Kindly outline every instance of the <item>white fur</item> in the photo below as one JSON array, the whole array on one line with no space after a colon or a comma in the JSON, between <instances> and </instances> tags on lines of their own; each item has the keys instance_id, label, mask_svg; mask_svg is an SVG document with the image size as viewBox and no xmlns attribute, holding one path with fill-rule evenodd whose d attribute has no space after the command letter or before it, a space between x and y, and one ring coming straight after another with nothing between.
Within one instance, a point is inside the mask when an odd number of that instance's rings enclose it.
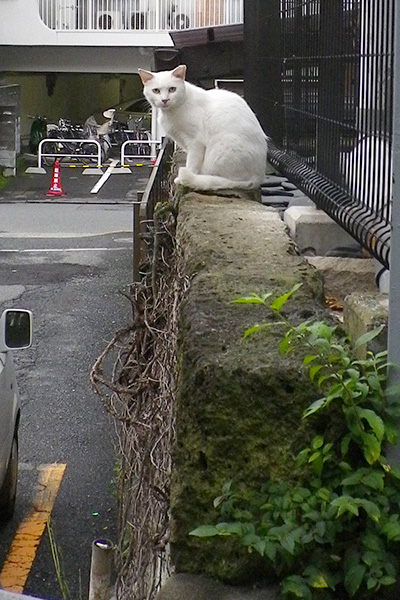
<instances>
[{"instance_id":1,"label":"white fur","mask_svg":"<svg viewBox=\"0 0 400 600\"><path fill-rule=\"evenodd\" d=\"M265 176L267 147L266 138L257 119L245 101L237 94L220 89L205 90L185 81L186 66L182 65L171 71L166 71L155 73L139 70L144 86L144 95L152 105L160 109L159 123L167 134L187 153L186 167L180 168L177 182L197 190L239 189L252 189L260 186Z\"/></svg>"}]
</instances>

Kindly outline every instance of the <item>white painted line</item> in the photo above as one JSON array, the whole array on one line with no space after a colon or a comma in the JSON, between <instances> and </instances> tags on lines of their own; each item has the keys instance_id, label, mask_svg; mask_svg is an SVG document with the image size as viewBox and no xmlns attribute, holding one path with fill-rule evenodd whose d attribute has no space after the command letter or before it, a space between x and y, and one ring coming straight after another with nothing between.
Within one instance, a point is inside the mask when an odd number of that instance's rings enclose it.
<instances>
[{"instance_id":1,"label":"white painted line","mask_svg":"<svg viewBox=\"0 0 400 600\"><path fill-rule=\"evenodd\" d=\"M110 165L94 187L92 189L89 193L94 194L98 192L100 188L101 188L111 175L114 167L119 163L118 159L112 159Z\"/></svg>"}]
</instances>

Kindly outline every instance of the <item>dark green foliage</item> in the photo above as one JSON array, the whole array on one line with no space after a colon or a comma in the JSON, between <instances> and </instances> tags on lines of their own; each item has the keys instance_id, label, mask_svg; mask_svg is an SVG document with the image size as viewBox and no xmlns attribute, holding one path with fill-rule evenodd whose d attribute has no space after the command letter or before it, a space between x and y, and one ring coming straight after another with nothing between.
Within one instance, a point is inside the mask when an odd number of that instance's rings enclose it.
<instances>
[{"instance_id":1,"label":"dark green foliage","mask_svg":"<svg viewBox=\"0 0 400 600\"><path fill-rule=\"evenodd\" d=\"M296 285L292 290L268 304L277 319L275 324L259 324L246 330L245 337L268 327L279 326L285 330L278 347L281 355L292 353L298 356L302 368L319 391L319 398L306 407L302 419L308 419L320 414L335 415L336 423L333 429L328 418L325 430L314 436L297 455L296 468L289 481L266 481L260 490L235 489L231 481L226 483L214 504L221 514L218 524L200 526L190 534L202 538L233 536L251 553L262 556L270 564L281 581L281 591L284 598L322 599L370 597L385 586L391 586L396 582L399 566L397 555L400 538L400 469L391 466L384 454L384 445L397 443L397 422L400 415L400 403L396 399L396 391L386 389L387 363L386 352L375 354L368 352L365 360L356 359L356 350L380 334L381 328L365 334L353 344L333 327L322 321L292 325L284 315L283 309L286 302L300 286ZM267 304L268 295L258 296L254 294L235 302Z\"/></svg>"}]
</instances>

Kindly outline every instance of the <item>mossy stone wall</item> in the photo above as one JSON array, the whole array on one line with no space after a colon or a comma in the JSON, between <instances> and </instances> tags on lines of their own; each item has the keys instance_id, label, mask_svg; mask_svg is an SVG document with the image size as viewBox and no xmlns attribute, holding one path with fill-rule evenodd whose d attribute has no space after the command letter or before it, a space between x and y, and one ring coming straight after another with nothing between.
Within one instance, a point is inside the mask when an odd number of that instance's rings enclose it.
<instances>
[{"instance_id":1,"label":"mossy stone wall","mask_svg":"<svg viewBox=\"0 0 400 600\"><path fill-rule=\"evenodd\" d=\"M322 282L316 271L297 254L278 212L244 198L230 198L186 193L180 198L177 239L182 248L185 274L190 280L190 288L181 306L178 355L178 374L176 406L176 439L171 497L172 534L171 545L173 561L177 571L207 574L232 583L247 582L260 578L257 561L240 551L230 538L206 541L189 536L189 532L199 525L214 522L216 517L212 503L225 481L232 479L235 485L245 484L256 487L266 479L286 477L292 468L294 454L302 444L306 425L301 419L302 410L315 398L315 392L300 374L298 358L279 356L278 345L282 332L273 322L270 311L263 306L232 304L233 299L253 293L271 292L276 297L288 291L296 283L303 284L295 299L286 304L285 311L298 322L322 315ZM243 332L252 325L269 320L272 327L243 340Z\"/></svg>"}]
</instances>

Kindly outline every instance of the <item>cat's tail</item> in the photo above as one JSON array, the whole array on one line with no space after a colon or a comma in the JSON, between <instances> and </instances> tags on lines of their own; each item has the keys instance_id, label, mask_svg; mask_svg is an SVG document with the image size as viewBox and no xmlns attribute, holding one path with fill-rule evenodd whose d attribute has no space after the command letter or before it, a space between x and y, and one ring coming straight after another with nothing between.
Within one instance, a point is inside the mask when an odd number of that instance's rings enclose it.
<instances>
[{"instance_id":1,"label":"cat's tail","mask_svg":"<svg viewBox=\"0 0 400 600\"><path fill-rule=\"evenodd\" d=\"M263 178L254 178L246 181L232 180L223 177L212 175L196 174L186 167L181 167L179 170L179 174L175 182L189 188L200 191L205 191L229 189L240 189L249 190L258 188L261 185Z\"/></svg>"}]
</instances>

